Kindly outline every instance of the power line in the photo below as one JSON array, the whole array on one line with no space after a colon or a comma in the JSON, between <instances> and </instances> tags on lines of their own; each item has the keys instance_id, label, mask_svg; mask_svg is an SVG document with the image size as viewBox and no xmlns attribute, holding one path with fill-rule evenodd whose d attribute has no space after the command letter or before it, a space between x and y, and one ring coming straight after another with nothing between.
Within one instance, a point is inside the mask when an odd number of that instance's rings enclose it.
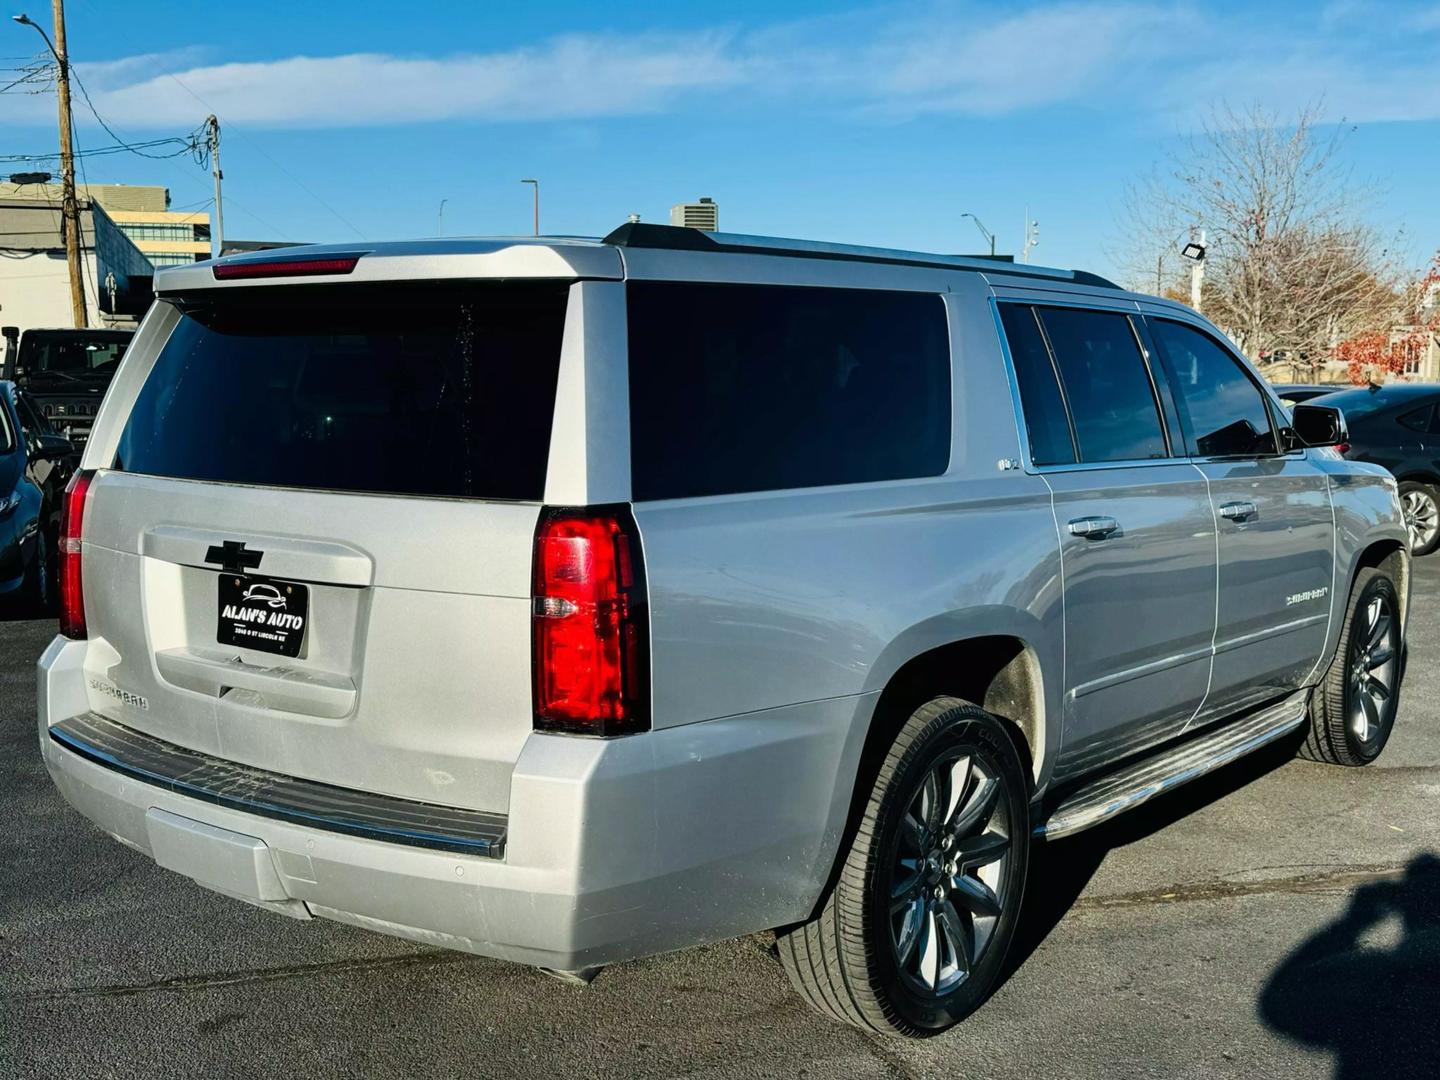
<instances>
[{"instance_id":1,"label":"power line","mask_svg":"<svg viewBox=\"0 0 1440 1080\"><path fill-rule=\"evenodd\" d=\"M97 122L118 146L125 148L143 157L157 158L178 156L184 150L188 150L194 154L198 164L204 166L208 161L208 150L199 137L199 129L192 132L184 139L174 138L164 141L182 144L183 149L173 154L161 155L147 153L141 147L149 144L131 143L117 134L98 112L75 68L71 64L71 75L87 107Z\"/></svg>"},{"instance_id":2,"label":"power line","mask_svg":"<svg viewBox=\"0 0 1440 1080\"><path fill-rule=\"evenodd\" d=\"M230 120L225 120L226 129L238 134L257 152L308 195L362 239L368 240L367 236L357 227L286 168L246 134ZM219 111L203 99L175 75L167 72L166 75L198 102L215 114Z\"/></svg>"}]
</instances>

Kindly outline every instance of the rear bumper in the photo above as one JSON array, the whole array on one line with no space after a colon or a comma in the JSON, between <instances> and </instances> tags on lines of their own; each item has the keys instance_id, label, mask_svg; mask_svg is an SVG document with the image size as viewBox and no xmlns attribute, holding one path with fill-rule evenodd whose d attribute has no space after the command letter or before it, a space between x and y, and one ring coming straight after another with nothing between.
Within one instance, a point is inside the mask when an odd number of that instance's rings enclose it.
<instances>
[{"instance_id":1,"label":"rear bumper","mask_svg":"<svg viewBox=\"0 0 1440 1080\"><path fill-rule=\"evenodd\" d=\"M206 801L101 763L51 738L50 727L92 711L82 667L88 643L56 638L39 661L40 744L49 772L64 797L85 816L128 845L212 888L289 915L329 917L419 941L570 972L805 919L817 902L838 848L871 697L831 700L611 740L534 734L528 739L514 770L503 858L441 850L332 831ZM123 724L125 706L97 706Z\"/></svg>"}]
</instances>

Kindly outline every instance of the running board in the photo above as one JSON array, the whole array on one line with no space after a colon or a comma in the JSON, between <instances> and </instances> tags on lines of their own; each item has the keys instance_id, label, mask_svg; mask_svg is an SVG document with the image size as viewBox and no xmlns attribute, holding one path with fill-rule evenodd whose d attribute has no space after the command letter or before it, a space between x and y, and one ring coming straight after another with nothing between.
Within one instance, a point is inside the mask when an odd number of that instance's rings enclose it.
<instances>
[{"instance_id":1,"label":"running board","mask_svg":"<svg viewBox=\"0 0 1440 1080\"><path fill-rule=\"evenodd\" d=\"M1300 727L1306 720L1309 691L1304 689L1241 720L1228 722L1204 735L1182 742L1089 782L1066 797L1033 832L1050 840L1083 831L1223 766L1282 737Z\"/></svg>"}]
</instances>

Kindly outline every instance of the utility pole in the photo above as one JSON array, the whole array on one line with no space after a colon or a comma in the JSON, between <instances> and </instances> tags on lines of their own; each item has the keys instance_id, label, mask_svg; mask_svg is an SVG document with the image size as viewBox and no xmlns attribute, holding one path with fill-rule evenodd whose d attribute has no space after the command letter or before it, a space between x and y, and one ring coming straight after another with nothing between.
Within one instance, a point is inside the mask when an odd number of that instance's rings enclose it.
<instances>
[{"instance_id":1,"label":"utility pole","mask_svg":"<svg viewBox=\"0 0 1440 1080\"><path fill-rule=\"evenodd\" d=\"M62 191L62 221L70 284L73 320L76 328L88 327L88 319L81 262L82 241L77 197L75 188L71 125L71 109L68 58L64 17L63 0L52 0L55 40L53 44L41 27L24 14L13 16L14 22L31 26L42 36L57 64L57 88Z\"/></svg>"},{"instance_id":2,"label":"utility pole","mask_svg":"<svg viewBox=\"0 0 1440 1080\"><path fill-rule=\"evenodd\" d=\"M536 179L523 179L520 183L533 185L533 205L534 235L538 237L540 233L539 181Z\"/></svg>"},{"instance_id":3,"label":"utility pole","mask_svg":"<svg viewBox=\"0 0 1440 1080\"><path fill-rule=\"evenodd\" d=\"M205 120L208 131L207 139L211 158L214 183L215 222L211 238L212 258L218 258L224 251L224 241L223 213L221 191L222 173L219 154L220 148L219 123L217 116L211 113Z\"/></svg>"}]
</instances>

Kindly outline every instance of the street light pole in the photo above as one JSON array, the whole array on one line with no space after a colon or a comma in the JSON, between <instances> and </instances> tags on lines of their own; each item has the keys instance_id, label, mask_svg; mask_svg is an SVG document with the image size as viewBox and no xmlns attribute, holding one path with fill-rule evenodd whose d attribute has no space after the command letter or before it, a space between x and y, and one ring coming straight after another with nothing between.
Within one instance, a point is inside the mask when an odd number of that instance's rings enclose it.
<instances>
[{"instance_id":1,"label":"street light pole","mask_svg":"<svg viewBox=\"0 0 1440 1080\"><path fill-rule=\"evenodd\" d=\"M443 236L443 219L444 209L448 199L443 197L439 205L437 220L437 237Z\"/></svg>"},{"instance_id":2,"label":"street light pole","mask_svg":"<svg viewBox=\"0 0 1440 1080\"><path fill-rule=\"evenodd\" d=\"M1193 260L1191 271L1191 306L1197 312L1201 311L1202 288L1205 266L1206 234L1204 229L1199 229L1198 236L1199 256Z\"/></svg>"},{"instance_id":3,"label":"street light pole","mask_svg":"<svg viewBox=\"0 0 1440 1080\"><path fill-rule=\"evenodd\" d=\"M987 229L976 215L972 213L967 212L961 214L961 218L970 218L975 224L984 237L988 240L991 258L996 256L996 238L994 234Z\"/></svg>"},{"instance_id":4,"label":"street light pole","mask_svg":"<svg viewBox=\"0 0 1440 1080\"><path fill-rule=\"evenodd\" d=\"M1039 242L1039 222L1029 219L1028 206L1025 210L1025 225L1021 261L1028 264L1030 252Z\"/></svg>"},{"instance_id":5,"label":"street light pole","mask_svg":"<svg viewBox=\"0 0 1440 1080\"><path fill-rule=\"evenodd\" d=\"M533 186L533 221L534 235L538 237L540 234L540 211L539 182L537 179L529 178L521 181L522 184L529 184Z\"/></svg>"},{"instance_id":6,"label":"street light pole","mask_svg":"<svg viewBox=\"0 0 1440 1080\"><path fill-rule=\"evenodd\" d=\"M78 204L75 187L71 126L71 110L68 59L64 18L63 0L51 0L56 40L53 44L41 27L24 14L13 16L15 22L33 27L45 42L57 65L57 85L62 193L62 222L70 284L73 320L76 328L88 327L88 320L81 264L81 240Z\"/></svg>"}]
</instances>

